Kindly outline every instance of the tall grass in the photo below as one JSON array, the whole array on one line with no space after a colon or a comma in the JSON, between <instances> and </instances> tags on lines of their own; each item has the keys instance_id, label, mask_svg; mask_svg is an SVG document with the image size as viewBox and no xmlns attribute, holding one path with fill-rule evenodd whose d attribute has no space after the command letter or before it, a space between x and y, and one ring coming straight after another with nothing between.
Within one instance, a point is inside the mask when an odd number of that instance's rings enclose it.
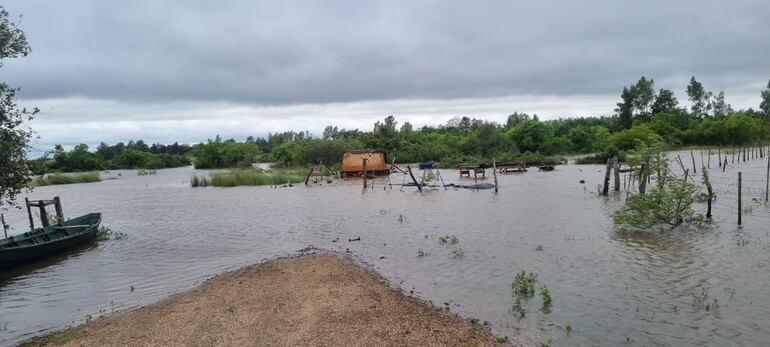
<instances>
[{"instance_id":1,"label":"tall grass","mask_svg":"<svg viewBox=\"0 0 770 347\"><path fill-rule=\"evenodd\" d=\"M99 172L86 172L82 173L74 173L68 174L62 173L58 173L47 175L41 178L37 178L33 179L32 184L34 186L39 186L56 185L67 184L84 183L97 182L101 181Z\"/></svg>"},{"instance_id":2,"label":"tall grass","mask_svg":"<svg viewBox=\"0 0 770 347\"><path fill-rule=\"evenodd\" d=\"M210 180L208 177L204 176L199 176L196 174L192 176L191 181L191 186L194 187L205 187L211 185Z\"/></svg>"},{"instance_id":3,"label":"tall grass","mask_svg":"<svg viewBox=\"0 0 770 347\"><path fill-rule=\"evenodd\" d=\"M304 182L307 172L303 169L282 169L266 171L254 170L245 169L247 170L233 170L216 172L212 172L209 178L194 175L191 180L191 187L204 187L209 185L219 187L249 186L272 185L279 185L283 184Z\"/></svg>"}]
</instances>

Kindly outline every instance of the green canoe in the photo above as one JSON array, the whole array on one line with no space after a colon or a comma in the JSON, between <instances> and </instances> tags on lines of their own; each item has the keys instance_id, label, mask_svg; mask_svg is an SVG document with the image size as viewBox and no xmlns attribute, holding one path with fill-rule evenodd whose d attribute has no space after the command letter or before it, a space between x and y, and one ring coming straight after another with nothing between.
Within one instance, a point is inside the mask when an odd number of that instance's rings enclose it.
<instances>
[{"instance_id":1,"label":"green canoe","mask_svg":"<svg viewBox=\"0 0 770 347\"><path fill-rule=\"evenodd\" d=\"M39 228L32 231L0 240L0 270L46 257L61 251L83 244L95 238L101 219L101 213L91 213L43 228Z\"/></svg>"}]
</instances>

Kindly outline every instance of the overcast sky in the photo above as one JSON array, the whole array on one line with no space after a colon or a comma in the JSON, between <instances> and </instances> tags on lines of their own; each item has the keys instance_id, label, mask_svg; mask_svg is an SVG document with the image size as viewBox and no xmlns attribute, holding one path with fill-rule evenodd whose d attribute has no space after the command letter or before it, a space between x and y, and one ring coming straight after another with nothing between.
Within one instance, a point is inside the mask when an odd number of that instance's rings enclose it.
<instances>
[{"instance_id":1,"label":"overcast sky","mask_svg":"<svg viewBox=\"0 0 770 347\"><path fill-rule=\"evenodd\" d=\"M761 90L770 78L770 4L767 0L697 1L540 0L536 1L229 1L69 1L7 0L2 3L13 17L24 15L19 21L33 49L29 57L6 61L0 72L0 80L23 87L20 96L25 105L38 106L44 112L31 123L42 137L37 146L44 149L54 144L113 142L142 137L146 142L198 142L219 135L238 138L291 129L320 133L325 125L369 130L373 122L390 114L417 126L441 123L452 117L465 115L503 122L512 111L536 113L544 119L566 116L611 114L621 90L643 75L654 79L656 88L674 89L680 102L686 102L685 86L693 74L709 91L725 91L727 101L737 108L758 107Z\"/></svg>"}]
</instances>

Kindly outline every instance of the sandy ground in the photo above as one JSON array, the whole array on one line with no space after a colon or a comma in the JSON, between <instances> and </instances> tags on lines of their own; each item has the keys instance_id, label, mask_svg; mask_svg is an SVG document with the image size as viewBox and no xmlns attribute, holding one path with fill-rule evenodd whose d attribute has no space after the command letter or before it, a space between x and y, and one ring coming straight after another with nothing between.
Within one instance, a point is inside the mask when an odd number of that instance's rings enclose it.
<instances>
[{"instance_id":1,"label":"sandy ground","mask_svg":"<svg viewBox=\"0 0 770 347\"><path fill-rule=\"evenodd\" d=\"M270 261L216 277L192 291L176 295L160 303L124 313L101 318L89 323L29 341L26 345L105 346L290 346L302 345L323 346L381 346L385 345L412 346L478 346L501 345L484 327L428 305L393 288L376 275L354 264L350 259L335 254L318 254Z\"/></svg>"}]
</instances>

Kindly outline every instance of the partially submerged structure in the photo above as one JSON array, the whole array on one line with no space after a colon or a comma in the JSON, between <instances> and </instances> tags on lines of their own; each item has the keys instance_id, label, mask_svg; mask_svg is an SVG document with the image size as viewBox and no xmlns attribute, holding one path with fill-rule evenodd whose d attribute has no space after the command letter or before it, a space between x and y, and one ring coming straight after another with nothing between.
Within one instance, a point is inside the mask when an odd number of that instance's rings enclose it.
<instances>
[{"instance_id":1,"label":"partially submerged structure","mask_svg":"<svg viewBox=\"0 0 770 347\"><path fill-rule=\"evenodd\" d=\"M343 156L342 165L340 172L343 177L356 176L362 176L365 170L369 174L386 174L389 172L389 168L385 160L385 154L383 151L374 149L366 149L362 150L351 150L344 152ZM363 164L365 160L367 164Z\"/></svg>"}]
</instances>

